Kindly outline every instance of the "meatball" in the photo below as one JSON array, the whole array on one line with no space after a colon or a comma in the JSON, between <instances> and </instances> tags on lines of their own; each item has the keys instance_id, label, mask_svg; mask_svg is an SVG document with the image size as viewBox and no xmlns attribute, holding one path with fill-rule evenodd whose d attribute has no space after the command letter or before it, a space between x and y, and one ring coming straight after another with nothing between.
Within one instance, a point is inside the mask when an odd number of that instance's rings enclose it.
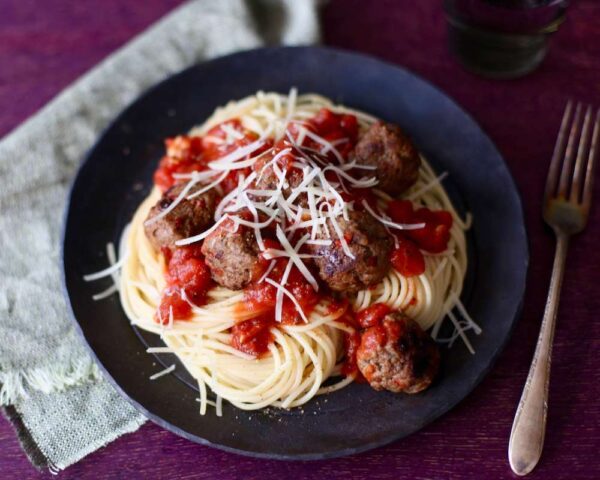
<instances>
[{"instance_id":1,"label":"meatball","mask_svg":"<svg viewBox=\"0 0 600 480\"><path fill-rule=\"evenodd\" d=\"M256 163L254 168L258 175L256 179L252 184L251 189L260 190L277 190L280 183L280 179L276 173L272 165L266 165L273 157L271 154L260 158ZM303 175L301 170L286 163L292 163L287 158L282 161L278 162L279 167L281 171L286 170L287 172L285 181L282 188L283 197L288 198L291 194L293 189L300 185L303 180ZM304 206L306 203L306 194L301 194L294 203ZM260 201L266 201L265 197L261 195L249 195Z\"/></svg>"},{"instance_id":2,"label":"meatball","mask_svg":"<svg viewBox=\"0 0 600 480\"><path fill-rule=\"evenodd\" d=\"M356 292L380 281L388 271L390 264L389 259L393 244L392 238L381 224L367 213L360 211L350 211L348 221L341 216L336 219L350 250L355 258L351 258L343 249L330 218L327 222L327 226L332 243L326 246L318 245L311 247L312 253L316 255L315 263L319 270L319 275L333 291ZM320 234L321 239L328 238Z\"/></svg>"},{"instance_id":3,"label":"meatball","mask_svg":"<svg viewBox=\"0 0 600 480\"><path fill-rule=\"evenodd\" d=\"M234 221L226 220L204 239L201 251L205 257L205 261L210 269L213 280L221 286L234 290L239 290L244 288L261 276L265 268L265 262L260 255L260 250L253 230L240 225L236 231Z\"/></svg>"},{"instance_id":4,"label":"meatball","mask_svg":"<svg viewBox=\"0 0 600 480\"><path fill-rule=\"evenodd\" d=\"M428 334L422 330L416 322L403 314L397 312L386 315L380 325L369 327L363 332L360 345L357 351L357 362L359 370L375 390L388 390L394 392L416 393L425 389L431 384L439 369L440 357L438 347Z\"/></svg>"},{"instance_id":5,"label":"meatball","mask_svg":"<svg viewBox=\"0 0 600 480\"><path fill-rule=\"evenodd\" d=\"M155 221L150 221L170 206L186 186L185 182L175 185L166 191L158 202L151 209L144 225L145 233L155 249L159 250L164 247L173 248L176 241L201 233L213 224L213 218L216 205L216 195L214 191L210 190L190 199L185 198L180 201L175 208L166 215ZM190 188L189 195L197 191L202 187L198 186Z\"/></svg>"},{"instance_id":6,"label":"meatball","mask_svg":"<svg viewBox=\"0 0 600 480\"><path fill-rule=\"evenodd\" d=\"M391 195L398 195L414 184L418 177L418 173L421 162L418 152L409 137L403 132L399 126L389 123L377 122L362 136L351 153L350 158L360 164L376 166L375 174L379 181L378 188Z\"/></svg>"}]
</instances>

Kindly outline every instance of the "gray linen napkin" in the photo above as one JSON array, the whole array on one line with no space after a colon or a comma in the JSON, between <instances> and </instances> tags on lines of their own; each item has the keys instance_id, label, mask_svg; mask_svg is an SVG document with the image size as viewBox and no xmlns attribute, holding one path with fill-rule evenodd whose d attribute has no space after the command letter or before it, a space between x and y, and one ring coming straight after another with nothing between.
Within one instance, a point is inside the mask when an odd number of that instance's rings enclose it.
<instances>
[{"instance_id":1,"label":"gray linen napkin","mask_svg":"<svg viewBox=\"0 0 600 480\"><path fill-rule=\"evenodd\" d=\"M125 433L136 430L146 420L106 382L76 335L68 317L61 291L59 263L59 230L68 186L81 159L110 120L147 88L183 68L209 58L270 43L304 44L318 41L317 0L194 0L183 5L113 54L59 95L43 109L0 142L0 331L0 402L7 418L13 423L25 450L34 465L59 471Z\"/></svg>"}]
</instances>

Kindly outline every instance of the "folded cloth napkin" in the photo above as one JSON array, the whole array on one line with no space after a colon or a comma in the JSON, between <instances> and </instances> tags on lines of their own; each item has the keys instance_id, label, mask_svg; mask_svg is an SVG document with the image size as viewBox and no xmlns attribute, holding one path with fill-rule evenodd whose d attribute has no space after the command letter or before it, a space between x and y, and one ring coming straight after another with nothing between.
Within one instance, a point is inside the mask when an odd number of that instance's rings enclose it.
<instances>
[{"instance_id":1,"label":"folded cloth napkin","mask_svg":"<svg viewBox=\"0 0 600 480\"><path fill-rule=\"evenodd\" d=\"M197 0L187 2L113 54L59 95L43 109L0 142L0 366L0 403L6 416L14 425L24 449L34 465L59 471L125 433L135 431L146 420L106 382L81 343L68 317L61 289L59 262L59 234L68 186L82 158L111 119L143 91L168 76L202 60L239 50L275 43L304 44L318 41L317 0Z\"/></svg>"}]
</instances>

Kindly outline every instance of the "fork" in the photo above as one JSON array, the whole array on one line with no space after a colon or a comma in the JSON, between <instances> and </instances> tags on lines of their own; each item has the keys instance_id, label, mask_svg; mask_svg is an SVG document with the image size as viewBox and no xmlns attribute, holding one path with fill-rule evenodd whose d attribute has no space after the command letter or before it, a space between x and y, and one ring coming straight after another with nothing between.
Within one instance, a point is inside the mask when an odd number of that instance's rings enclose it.
<instances>
[{"instance_id":1,"label":"fork","mask_svg":"<svg viewBox=\"0 0 600 480\"><path fill-rule=\"evenodd\" d=\"M511 468L518 475L525 475L532 471L540 459L543 447L546 426L547 404L552 347L561 288L570 237L582 231L586 225L591 204L594 172L600 134L600 108L596 113L590 143L590 132L592 121L592 107L588 106L582 121L583 106L578 102L572 119L573 104L569 101L565 109L551 162L545 187L543 213L544 220L553 230L556 236L556 249L548 296L537 344L524 389L516 412L509 443L508 455ZM564 138L569 130L568 139Z\"/></svg>"}]
</instances>

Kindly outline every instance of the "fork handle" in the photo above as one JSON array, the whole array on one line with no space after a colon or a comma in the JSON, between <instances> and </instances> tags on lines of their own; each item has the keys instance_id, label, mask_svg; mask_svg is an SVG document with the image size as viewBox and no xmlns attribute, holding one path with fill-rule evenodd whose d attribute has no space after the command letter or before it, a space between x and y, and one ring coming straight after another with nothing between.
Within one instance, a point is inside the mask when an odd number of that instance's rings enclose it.
<instances>
[{"instance_id":1,"label":"fork handle","mask_svg":"<svg viewBox=\"0 0 600 480\"><path fill-rule=\"evenodd\" d=\"M548 390L551 361L552 345L569 240L569 236L558 232L555 256L547 301L543 319L534 355L520 401L516 413L510 437L508 455L511 468L518 475L525 475L532 471L540 459L543 447L546 424Z\"/></svg>"}]
</instances>

